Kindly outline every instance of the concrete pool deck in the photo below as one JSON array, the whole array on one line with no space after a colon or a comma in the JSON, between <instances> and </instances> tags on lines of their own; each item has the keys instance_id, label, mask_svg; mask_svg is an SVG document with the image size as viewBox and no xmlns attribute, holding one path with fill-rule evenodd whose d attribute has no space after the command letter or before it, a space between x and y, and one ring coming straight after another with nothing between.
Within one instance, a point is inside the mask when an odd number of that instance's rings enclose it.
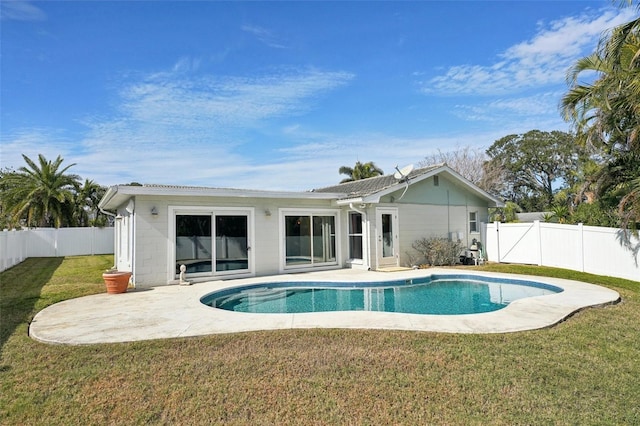
<instances>
[{"instance_id":1,"label":"concrete pool deck","mask_svg":"<svg viewBox=\"0 0 640 426\"><path fill-rule=\"evenodd\" d=\"M552 278L479 272L467 270L433 268L393 272L372 272L349 269L197 283L190 286L160 286L149 289L133 290L118 295L98 294L64 301L48 307L36 314L28 329L32 338L45 343L75 345L124 342L277 329L318 328L381 329L457 333L501 333L522 331L548 327L560 322L577 311L592 306L601 306L617 302L620 298L618 293L605 287L574 281ZM427 315L362 311L283 314L262 314L233 312L209 307L199 302L202 296L220 289L258 283L315 281L366 282L412 279L427 276L431 274L458 274L519 279L554 285L565 289L560 293L516 300L503 309L489 313L460 315Z\"/></svg>"}]
</instances>

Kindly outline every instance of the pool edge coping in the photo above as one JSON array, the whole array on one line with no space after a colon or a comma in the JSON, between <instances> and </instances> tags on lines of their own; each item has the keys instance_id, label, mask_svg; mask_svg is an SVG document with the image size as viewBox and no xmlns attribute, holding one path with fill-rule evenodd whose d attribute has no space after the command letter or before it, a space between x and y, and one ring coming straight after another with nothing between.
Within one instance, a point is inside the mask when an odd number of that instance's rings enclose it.
<instances>
[{"instance_id":1,"label":"pool edge coping","mask_svg":"<svg viewBox=\"0 0 640 426\"><path fill-rule=\"evenodd\" d=\"M547 328L564 321L584 309L618 303L621 299L618 292L598 285L551 277L439 268L393 272L375 272L347 269L219 281L210 281L187 286L161 286L146 290L129 292L119 295L100 294L67 300L50 306L37 313L29 327L29 336L43 343L74 345L124 342L168 338L201 336L205 335L283 329L324 328L369 329L475 334L505 333ZM432 315L361 311L284 314L261 314L232 312L209 307L200 302L200 298L214 291L257 283L280 282L328 281L353 282L361 281L376 282L422 277L435 274L440 275L476 275L538 282L564 288L561 293L516 300L503 309L487 313L456 315Z\"/></svg>"}]
</instances>

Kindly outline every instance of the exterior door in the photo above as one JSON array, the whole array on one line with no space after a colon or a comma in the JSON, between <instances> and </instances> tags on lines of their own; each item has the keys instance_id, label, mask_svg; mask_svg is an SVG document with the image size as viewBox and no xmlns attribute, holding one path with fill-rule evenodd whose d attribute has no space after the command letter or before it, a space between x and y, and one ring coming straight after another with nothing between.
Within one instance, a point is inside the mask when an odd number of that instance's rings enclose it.
<instances>
[{"instance_id":1,"label":"exterior door","mask_svg":"<svg viewBox=\"0 0 640 426\"><path fill-rule=\"evenodd\" d=\"M398 212L396 208L378 208L376 211L377 224L376 229L377 265L378 270L379 268L398 266L399 259Z\"/></svg>"},{"instance_id":2,"label":"exterior door","mask_svg":"<svg viewBox=\"0 0 640 426\"><path fill-rule=\"evenodd\" d=\"M219 275L244 274L252 272L251 239L251 216L249 212L232 210L198 211L195 208L191 211L178 212L175 216L175 274L177 278L182 264L186 266L188 276L195 277Z\"/></svg>"}]
</instances>

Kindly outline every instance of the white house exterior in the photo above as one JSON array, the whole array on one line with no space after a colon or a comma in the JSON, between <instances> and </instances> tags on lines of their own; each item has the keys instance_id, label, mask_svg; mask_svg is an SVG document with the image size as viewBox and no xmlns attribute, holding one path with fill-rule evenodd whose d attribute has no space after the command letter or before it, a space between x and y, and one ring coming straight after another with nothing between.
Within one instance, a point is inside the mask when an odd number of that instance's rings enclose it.
<instances>
[{"instance_id":1,"label":"white house exterior","mask_svg":"<svg viewBox=\"0 0 640 426\"><path fill-rule=\"evenodd\" d=\"M474 238L480 240L480 223L488 220L488 208L502 205L501 201L470 183L446 165L438 165L415 170L405 179L399 180L390 175L361 180L306 192L286 192L155 185L110 187L100 203L100 208L115 212L115 265L119 270L132 271L134 285L141 288L178 282L180 265L186 265L186 278L191 282L343 268L380 269L408 265L412 244L417 238L435 236L462 240L468 246Z\"/></svg>"}]
</instances>

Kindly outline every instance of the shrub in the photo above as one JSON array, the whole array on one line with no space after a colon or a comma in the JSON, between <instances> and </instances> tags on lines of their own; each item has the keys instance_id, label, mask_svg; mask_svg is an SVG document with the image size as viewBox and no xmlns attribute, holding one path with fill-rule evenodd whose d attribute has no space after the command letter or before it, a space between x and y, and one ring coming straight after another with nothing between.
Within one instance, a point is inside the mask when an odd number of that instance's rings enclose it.
<instances>
[{"instance_id":1,"label":"shrub","mask_svg":"<svg viewBox=\"0 0 640 426\"><path fill-rule=\"evenodd\" d=\"M411 246L419 255L418 259L410 255L410 260L415 264L425 263L432 266L455 265L459 260L460 254L464 247L460 241L454 242L442 237L430 237L416 240ZM413 262L414 260L418 260L418 262Z\"/></svg>"}]
</instances>

